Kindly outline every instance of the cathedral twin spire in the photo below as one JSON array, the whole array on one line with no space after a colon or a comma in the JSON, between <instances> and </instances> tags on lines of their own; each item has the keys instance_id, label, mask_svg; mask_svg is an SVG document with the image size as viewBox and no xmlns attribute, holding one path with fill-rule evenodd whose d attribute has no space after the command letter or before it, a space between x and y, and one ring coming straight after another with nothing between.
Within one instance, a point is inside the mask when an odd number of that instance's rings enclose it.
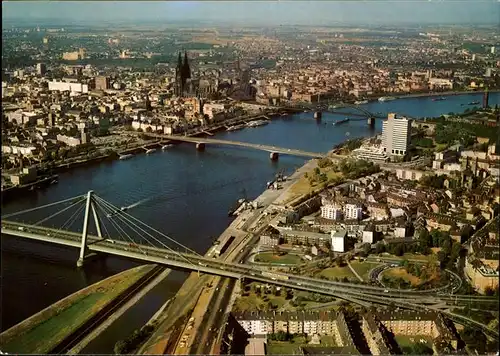
<instances>
[{"instance_id":1,"label":"cathedral twin spire","mask_svg":"<svg viewBox=\"0 0 500 356\"><path fill-rule=\"evenodd\" d=\"M184 57L184 61L182 61L181 51L180 53L179 51L178 57L178 61L176 69L176 74L178 86L178 94L181 95L184 91L187 80L191 78L191 72L188 60L187 52L185 51Z\"/></svg>"}]
</instances>

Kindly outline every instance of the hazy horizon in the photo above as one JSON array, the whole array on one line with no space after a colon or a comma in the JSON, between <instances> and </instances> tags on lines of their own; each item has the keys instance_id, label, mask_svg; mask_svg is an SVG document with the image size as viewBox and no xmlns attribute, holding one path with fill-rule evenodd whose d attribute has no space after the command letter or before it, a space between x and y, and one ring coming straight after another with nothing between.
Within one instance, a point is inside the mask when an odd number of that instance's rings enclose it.
<instances>
[{"instance_id":1,"label":"hazy horizon","mask_svg":"<svg viewBox=\"0 0 500 356\"><path fill-rule=\"evenodd\" d=\"M90 2L83 1L69 2L47 1L2 1L2 22L32 23L36 26L49 22L56 24L70 23L79 24L125 22L163 21L180 22L198 21L203 23L253 25L259 24L278 25L333 25L337 24L368 25L407 25L458 24L466 25L499 24L500 8L498 0L478 1L420 1L416 0L406 1L370 1L263 1L243 2L207 1L199 2L193 1L165 2L108 1Z\"/></svg>"}]
</instances>

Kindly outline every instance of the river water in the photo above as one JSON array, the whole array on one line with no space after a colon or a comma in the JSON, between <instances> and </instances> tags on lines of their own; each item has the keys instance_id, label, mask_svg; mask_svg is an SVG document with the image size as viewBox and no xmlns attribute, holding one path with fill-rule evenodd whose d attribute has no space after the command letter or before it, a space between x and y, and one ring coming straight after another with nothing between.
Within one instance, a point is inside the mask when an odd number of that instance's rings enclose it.
<instances>
[{"instance_id":1,"label":"river water","mask_svg":"<svg viewBox=\"0 0 500 356\"><path fill-rule=\"evenodd\" d=\"M76 169L59 175L59 183L2 205L2 215L54 202L93 190L96 194L119 207L138 203L129 213L188 247L203 254L211 244L212 238L218 236L230 222L226 211L241 197L256 198L265 188L266 182L272 179L277 172L283 170L288 175L305 162L304 158L281 155L278 162L270 161L268 153L251 149L207 146L206 152L197 152L192 144L181 144L163 152L159 151L149 155L138 155L128 160L111 162ZM136 262L110 256L87 265L81 270L76 268L77 250L2 236L2 301L1 330L6 329L75 291L123 270L136 266ZM232 132L217 133L217 138L265 144L324 153L345 139L370 135L381 131L381 120L377 120L375 130L370 130L364 121L354 121L335 127L332 122L344 116L325 113L320 124L313 120L312 113L301 113L272 121L269 125ZM126 322L112 328L88 347L85 352L112 352L113 341L122 338L152 316L156 309L179 288L186 274L175 271L167 281L156 288L139 304L123 317ZM383 103L375 102L360 106L373 113L398 112L415 118L437 116L451 112L461 112L468 107L460 105L482 100L482 94L448 95L447 100L434 102L431 98L406 98ZM51 213L34 212L19 217L18 221L35 222ZM490 93L490 105L500 104L500 93ZM43 225L61 226L63 220L55 218ZM71 227L76 231L81 229L81 219Z\"/></svg>"}]
</instances>

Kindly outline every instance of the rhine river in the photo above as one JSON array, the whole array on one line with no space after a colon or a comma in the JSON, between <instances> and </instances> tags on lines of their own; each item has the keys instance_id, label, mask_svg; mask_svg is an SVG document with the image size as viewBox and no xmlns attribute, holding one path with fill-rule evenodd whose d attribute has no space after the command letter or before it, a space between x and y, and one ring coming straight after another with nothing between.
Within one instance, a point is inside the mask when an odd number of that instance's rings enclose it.
<instances>
[{"instance_id":1,"label":"rhine river","mask_svg":"<svg viewBox=\"0 0 500 356\"><path fill-rule=\"evenodd\" d=\"M28 209L85 193L90 190L117 206L126 206L140 202L129 213L188 247L203 254L211 244L212 239L220 234L230 222L226 212L241 197L256 198L278 171L284 170L288 175L305 162L304 158L281 155L278 162L270 161L268 152L224 146L215 147L208 145L205 152L197 152L192 144L182 144L165 151L158 151L149 155L142 154L126 160L79 168L59 174L59 183L9 202L2 206L2 214ZM108 257L87 265L81 270L76 268L78 250L64 248L2 236L2 310L1 329L5 330L58 300L86 286L137 264L122 258ZM315 152L325 152L346 139L374 135L364 121L351 121L341 126L333 126L332 121L344 118L340 115L324 114L321 123L316 123L311 113L301 113L273 121L265 126L238 131L217 133L217 138L272 145ZM154 289L139 303L121 318L119 327L115 324L99 338L87 347L84 352L112 352L113 339L123 338L150 318L166 299L173 296L186 277L185 273L173 272L167 281ZM373 113L397 112L416 118L437 116L451 112L462 112L470 101L482 101L482 93L450 96L444 101L434 101L427 97L401 99L382 103L375 102L360 106ZM35 212L19 220L33 223L51 214ZM490 105L500 104L500 93L490 93ZM376 121L375 133L381 132L381 120ZM81 231L81 218L73 227ZM62 225L63 221L55 219L53 225Z\"/></svg>"}]
</instances>

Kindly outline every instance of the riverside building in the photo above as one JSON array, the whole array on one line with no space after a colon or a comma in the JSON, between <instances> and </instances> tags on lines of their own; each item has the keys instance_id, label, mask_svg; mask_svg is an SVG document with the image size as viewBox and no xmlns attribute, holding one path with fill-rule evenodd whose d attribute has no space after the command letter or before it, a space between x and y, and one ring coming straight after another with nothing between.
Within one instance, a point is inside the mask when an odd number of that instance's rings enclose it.
<instances>
[{"instance_id":1,"label":"riverside building","mask_svg":"<svg viewBox=\"0 0 500 356\"><path fill-rule=\"evenodd\" d=\"M390 113L387 120L383 121L382 138L382 144L387 154L393 156L403 156L406 154L408 146L410 142L411 128L411 120L401 117L397 117L395 113Z\"/></svg>"}]
</instances>

